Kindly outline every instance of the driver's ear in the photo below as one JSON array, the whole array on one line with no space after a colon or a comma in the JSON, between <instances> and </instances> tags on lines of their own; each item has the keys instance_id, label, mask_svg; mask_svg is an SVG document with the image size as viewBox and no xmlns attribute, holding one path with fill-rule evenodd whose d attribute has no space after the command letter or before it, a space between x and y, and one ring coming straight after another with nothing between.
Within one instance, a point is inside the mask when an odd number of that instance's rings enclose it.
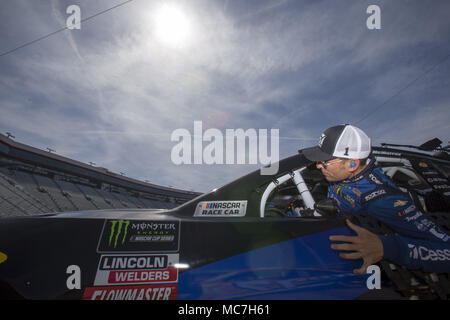
<instances>
[{"instance_id":1,"label":"driver's ear","mask_svg":"<svg viewBox=\"0 0 450 320\"><path fill-rule=\"evenodd\" d=\"M352 172L357 170L360 164L360 163L359 159L350 159L349 164L349 168L351 172L352 170Z\"/></svg>"}]
</instances>

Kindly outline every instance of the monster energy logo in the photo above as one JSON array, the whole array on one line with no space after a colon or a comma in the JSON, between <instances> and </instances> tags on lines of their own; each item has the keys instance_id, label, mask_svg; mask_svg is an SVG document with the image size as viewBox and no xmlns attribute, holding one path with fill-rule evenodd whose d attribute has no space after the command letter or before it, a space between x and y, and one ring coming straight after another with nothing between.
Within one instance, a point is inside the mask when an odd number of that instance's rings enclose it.
<instances>
[{"instance_id":1,"label":"monster energy logo","mask_svg":"<svg viewBox=\"0 0 450 320\"><path fill-rule=\"evenodd\" d=\"M110 235L108 243L110 246L114 238L114 248L116 248L119 237L122 232L122 226L124 226L124 232L122 237L121 244L124 244L128 230L128 225L129 227L130 221L128 220L112 220L111 223L111 228ZM117 231L116 228L116 224L117 226Z\"/></svg>"}]
</instances>

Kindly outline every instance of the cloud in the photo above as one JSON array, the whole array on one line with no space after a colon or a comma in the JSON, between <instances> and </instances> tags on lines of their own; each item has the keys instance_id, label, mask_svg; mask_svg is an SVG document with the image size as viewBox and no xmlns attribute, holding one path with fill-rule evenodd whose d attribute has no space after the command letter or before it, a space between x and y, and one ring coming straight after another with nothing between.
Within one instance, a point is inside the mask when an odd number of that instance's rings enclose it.
<instances>
[{"instance_id":1,"label":"cloud","mask_svg":"<svg viewBox=\"0 0 450 320\"><path fill-rule=\"evenodd\" d=\"M191 19L193 36L183 50L165 46L155 38L152 19L162 2L132 2L86 22L81 30L65 31L0 59L0 100L2 111L0 126L24 138L23 142L40 147L51 147L61 154L86 162L91 161L117 172L124 172L131 177L142 177L155 183L196 190L208 190L260 167L247 165L195 165L175 166L169 159L174 143L169 140L174 129L183 128L193 131L194 120L202 120L205 128L230 129L280 129L280 157L292 155L300 148L314 145L323 130L338 123L351 123L358 120L392 96L413 78L441 59L450 48L447 42L450 24L445 15L450 5L445 1L429 6L417 1L402 3L378 1L382 11L382 30L370 32L365 26L366 9L370 1L342 3L332 1L306 2L293 1L219 2L199 1L179 2ZM445 63L361 123L361 127L377 139L424 141L424 137L446 134L448 119L448 63ZM1 29L13 30L13 37L2 34L1 48L12 48L21 40L29 40L52 32L65 24L65 2L42 3L23 1L5 5L14 16L0 20ZM83 18L87 17L119 3L79 1ZM14 21L19 14L25 23Z\"/></svg>"}]
</instances>

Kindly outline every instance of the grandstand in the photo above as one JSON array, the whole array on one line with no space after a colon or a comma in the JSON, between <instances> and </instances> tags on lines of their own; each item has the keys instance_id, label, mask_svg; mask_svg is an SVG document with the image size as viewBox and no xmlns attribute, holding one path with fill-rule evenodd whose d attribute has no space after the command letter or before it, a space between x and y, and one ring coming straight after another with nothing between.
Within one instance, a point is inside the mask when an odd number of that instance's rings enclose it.
<instances>
[{"instance_id":1,"label":"grandstand","mask_svg":"<svg viewBox=\"0 0 450 320\"><path fill-rule=\"evenodd\" d=\"M17 216L71 211L105 209L146 208L171 209L199 195L199 193L160 186L140 181L111 172L107 169L90 165L20 143L0 134L0 217Z\"/></svg>"}]
</instances>

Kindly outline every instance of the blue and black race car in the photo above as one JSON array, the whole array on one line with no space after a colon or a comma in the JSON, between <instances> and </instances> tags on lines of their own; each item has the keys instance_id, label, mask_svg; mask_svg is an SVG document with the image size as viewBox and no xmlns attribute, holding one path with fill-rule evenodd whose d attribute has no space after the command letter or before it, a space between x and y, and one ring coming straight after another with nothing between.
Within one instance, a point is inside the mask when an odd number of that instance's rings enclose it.
<instances>
[{"instance_id":1,"label":"blue and black race car","mask_svg":"<svg viewBox=\"0 0 450 320\"><path fill-rule=\"evenodd\" d=\"M355 299L373 296L381 299L404 298L446 299L450 296L449 275L410 270L383 260L377 265L379 272L357 275L352 272L362 262L341 259L330 247L329 235L352 235L343 218L337 215L335 206L327 197L328 183L316 167L300 153L280 161L278 174L274 176L261 175L259 170L242 177L224 186L202 195L171 210L147 209L82 211L0 219L0 298L7 299L171 300L176 299ZM410 192L419 208L445 230L449 231L450 161L442 157L384 147L374 147L373 154L386 175L398 186ZM389 229L380 222L363 215L352 217L352 221L378 234L389 233Z\"/></svg>"}]
</instances>

